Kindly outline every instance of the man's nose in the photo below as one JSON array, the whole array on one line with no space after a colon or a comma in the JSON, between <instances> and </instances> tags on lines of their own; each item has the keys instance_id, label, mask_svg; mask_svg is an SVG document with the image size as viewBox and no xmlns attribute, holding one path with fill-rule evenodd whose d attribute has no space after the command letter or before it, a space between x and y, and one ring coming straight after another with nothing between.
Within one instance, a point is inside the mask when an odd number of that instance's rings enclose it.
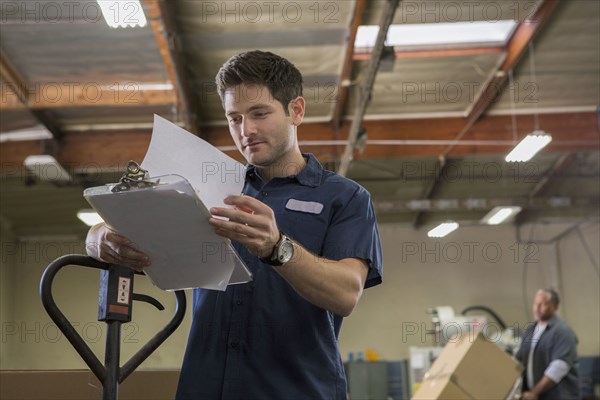
<instances>
[{"instance_id":1,"label":"man's nose","mask_svg":"<svg viewBox=\"0 0 600 400\"><path fill-rule=\"evenodd\" d=\"M256 133L255 130L255 124L249 119L244 117L242 121L241 128L241 132L242 136L248 137L251 136Z\"/></svg>"}]
</instances>

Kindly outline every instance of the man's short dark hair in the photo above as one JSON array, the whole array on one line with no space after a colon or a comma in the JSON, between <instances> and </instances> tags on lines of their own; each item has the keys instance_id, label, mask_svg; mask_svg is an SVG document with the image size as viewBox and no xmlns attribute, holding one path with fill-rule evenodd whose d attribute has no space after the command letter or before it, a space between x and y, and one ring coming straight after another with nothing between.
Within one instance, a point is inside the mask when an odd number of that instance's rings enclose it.
<instances>
[{"instance_id":1,"label":"man's short dark hair","mask_svg":"<svg viewBox=\"0 0 600 400\"><path fill-rule=\"evenodd\" d=\"M266 86L269 90L271 95L283 105L284 111L288 114L287 105L295 98L302 95L303 79L299 70L288 60L270 52L256 50L244 52L230 58L221 68L216 76L216 85L222 102L226 90L241 84L252 84Z\"/></svg>"},{"instance_id":2,"label":"man's short dark hair","mask_svg":"<svg viewBox=\"0 0 600 400\"><path fill-rule=\"evenodd\" d=\"M559 306L560 300L558 293L553 289L551 288L547 288L543 289L540 289L540 291L548 295L549 299L549 301L557 307Z\"/></svg>"}]
</instances>

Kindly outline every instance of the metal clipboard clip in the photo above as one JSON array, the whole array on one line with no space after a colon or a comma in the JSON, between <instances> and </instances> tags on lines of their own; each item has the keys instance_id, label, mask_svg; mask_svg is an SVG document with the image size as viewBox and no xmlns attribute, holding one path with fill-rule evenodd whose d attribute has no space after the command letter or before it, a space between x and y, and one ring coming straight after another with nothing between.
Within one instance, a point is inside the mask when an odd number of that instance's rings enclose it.
<instances>
[{"instance_id":1,"label":"metal clipboard clip","mask_svg":"<svg viewBox=\"0 0 600 400\"><path fill-rule=\"evenodd\" d=\"M119 182L110 191L114 193L128 191L133 188L139 189L142 188L154 187L158 185L161 179L151 180L148 175L148 171L140 167L138 163L132 160L128 162L126 173L121 178Z\"/></svg>"}]
</instances>

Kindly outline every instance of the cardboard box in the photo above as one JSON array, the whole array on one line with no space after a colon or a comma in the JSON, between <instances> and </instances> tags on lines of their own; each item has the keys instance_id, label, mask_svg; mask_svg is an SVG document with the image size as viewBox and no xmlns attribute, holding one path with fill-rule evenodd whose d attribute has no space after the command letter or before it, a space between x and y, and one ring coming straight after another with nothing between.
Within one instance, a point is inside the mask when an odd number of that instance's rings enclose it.
<instances>
[{"instance_id":1,"label":"cardboard box","mask_svg":"<svg viewBox=\"0 0 600 400\"><path fill-rule=\"evenodd\" d=\"M449 399L456 400L472 400L472 397L465 393L462 389L452 382L450 375L445 375L443 376L439 376L423 381L419 386L419 388L412 398L414 400Z\"/></svg>"},{"instance_id":2,"label":"cardboard box","mask_svg":"<svg viewBox=\"0 0 600 400\"><path fill-rule=\"evenodd\" d=\"M487 340L481 332L476 335L464 335L459 339L449 342L431 367L425 380L413 398L418 399L438 399L469 398L481 400L491 400L506 399L510 393L517 379L521 374L523 367L508 354L495 344ZM453 384L469 397L448 397L442 389L453 390L448 382ZM420 392L425 387L430 394L426 397ZM436 397L432 397L436 390L440 394Z\"/></svg>"}]
</instances>

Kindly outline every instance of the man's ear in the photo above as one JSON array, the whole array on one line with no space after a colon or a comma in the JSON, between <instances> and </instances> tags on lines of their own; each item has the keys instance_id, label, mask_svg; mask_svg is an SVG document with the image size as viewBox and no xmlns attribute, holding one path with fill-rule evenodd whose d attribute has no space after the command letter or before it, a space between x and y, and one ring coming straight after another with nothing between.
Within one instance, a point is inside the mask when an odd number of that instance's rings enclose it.
<instances>
[{"instance_id":1,"label":"man's ear","mask_svg":"<svg viewBox=\"0 0 600 400\"><path fill-rule=\"evenodd\" d=\"M289 102L288 107L288 112L291 119L292 125L299 126L302 122L305 112L305 99L301 96L299 96Z\"/></svg>"}]
</instances>

